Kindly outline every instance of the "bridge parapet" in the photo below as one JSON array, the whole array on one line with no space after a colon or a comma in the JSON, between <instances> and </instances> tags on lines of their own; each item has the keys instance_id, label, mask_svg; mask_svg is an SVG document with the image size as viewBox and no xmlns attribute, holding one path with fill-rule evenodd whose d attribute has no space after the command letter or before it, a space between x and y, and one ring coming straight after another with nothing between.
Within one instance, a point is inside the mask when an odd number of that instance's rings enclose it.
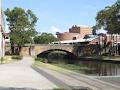
<instances>
[{"instance_id":1,"label":"bridge parapet","mask_svg":"<svg viewBox=\"0 0 120 90\"><path fill-rule=\"evenodd\" d=\"M74 48L73 47L75 46L71 45L61 45L63 44L55 45L48 45L50 44L44 45L39 45L41 44L35 46L35 55L36 55L45 51L55 49L64 50L72 53L72 52Z\"/></svg>"},{"instance_id":2,"label":"bridge parapet","mask_svg":"<svg viewBox=\"0 0 120 90\"><path fill-rule=\"evenodd\" d=\"M35 45L31 44L33 45L26 45L22 47L21 51L21 55L25 56L28 55L26 56L30 55L35 56L43 52L51 50L59 50L69 52L74 54L75 56L75 50L73 49L75 49L74 45L58 44L33 44Z\"/></svg>"}]
</instances>

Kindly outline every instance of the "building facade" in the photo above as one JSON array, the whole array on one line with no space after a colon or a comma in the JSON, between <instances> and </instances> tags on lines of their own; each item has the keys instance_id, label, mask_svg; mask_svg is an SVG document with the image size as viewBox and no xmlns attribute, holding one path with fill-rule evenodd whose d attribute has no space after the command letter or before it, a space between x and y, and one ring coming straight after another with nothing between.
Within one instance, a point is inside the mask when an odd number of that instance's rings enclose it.
<instances>
[{"instance_id":1,"label":"building facade","mask_svg":"<svg viewBox=\"0 0 120 90\"><path fill-rule=\"evenodd\" d=\"M93 34L92 33L92 28L90 27L84 26L80 26L74 25L76 26L71 26L73 27L69 28L69 32L60 33L58 32L56 33L58 40L62 41L67 40L79 40L85 37L85 35Z\"/></svg>"},{"instance_id":2,"label":"building facade","mask_svg":"<svg viewBox=\"0 0 120 90\"><path fill-rule=\"evenodd\" d=\"M5 55L10 55L11 53L11 48L10 37L10 33L4 33L5 43Z\"/></svg>"},{"instance_id":3,"label":"building facade","mask_svg":"<svg viewBox=\"0 0 120 90\"><path fill-rule=\"evenodd\" d=\"M5 54L5 47L4 34L4 27L5 29L4 24L4 20L3 15L1 9L0 11L0 58L4 56Z\"/></svg>"}]
</instances>

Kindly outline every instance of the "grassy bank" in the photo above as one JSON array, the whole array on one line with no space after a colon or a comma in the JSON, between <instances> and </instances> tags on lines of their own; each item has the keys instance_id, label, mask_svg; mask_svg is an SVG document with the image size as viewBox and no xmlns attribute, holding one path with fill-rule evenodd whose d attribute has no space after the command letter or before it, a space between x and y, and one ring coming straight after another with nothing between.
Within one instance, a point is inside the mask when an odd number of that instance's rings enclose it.
<instances>
[{"instance_id":1,"label":"grassy bank","mask_svg":"<svg viewBox=\"0 0 120 90\"><path fill-rule=\"evenodd\" d=\"M12 58L11 59L17 60L21 60L23 57L18 55L14 55L10 57Z\"/></svg>"},{"instance_id":2,"label":"grassy bank","mask_svg":"<svg viewBox=\"0 0 120 90\"><path fill-rule=\"evenodd\" d=\"M22 59L22 56L19 56L16 55L12 56L5 56L0 59L0 63L2 64L6 64L14 62Z\"/></svg>"},{"instance_id":3,"label":"grassy bank","mask_svg":"<svg viewBox=\"0 0 120 90\"><path fill-rule=\"evenodd\" d=\"M81 68L80 66L72 64L59 63L57 64L51 64L62 68L63 68L77 72L80 72Z\"/></svg>"},{"instance_id":4,"label":"grassy bank","mask_svg":"<svg viewBox=\"0 0 120 90\"><path fill-rule=\"evenodd\" d=\"M71 64L65 63L62 61L63 62L54 63L50 62L52 63L48 63L46 59L36 58L35 61L34 66L39 67L53 68L60 67L66 69L77 72L79 72L79 73L83 71L84 68L84 70L87 69L89 68L83 66L79 64L80 65L76 64ZM56 67L54 67L54 66L55 66Z\"/></svg>"}]
</instances>

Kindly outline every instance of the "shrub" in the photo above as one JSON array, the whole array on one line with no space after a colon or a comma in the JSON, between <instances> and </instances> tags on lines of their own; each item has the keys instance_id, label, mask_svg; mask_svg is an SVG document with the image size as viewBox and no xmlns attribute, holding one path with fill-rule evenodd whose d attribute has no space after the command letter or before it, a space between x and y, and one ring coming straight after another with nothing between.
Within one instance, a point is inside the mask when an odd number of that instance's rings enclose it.
<instances>
[{"instance_id":1,"label":"shrub","mask_svg":"<svg viewBox=\"0 0 120 90\"><path fill-rule=\"evenodd\" d=\"M13 56L10 58L20 60L22 59L22 56Z\"/></svg>"},{"instance_id":2,"label":"shrub","mask_svg":"<svg viewBox=\"0 0 120 90\"><path fill-rule=\"evenodd\" d=\"M37 57L36 56L35 61L43 61L43 59L38 57Z\"/></svg>"},{"instance_id":3,"label":"shrub","mask_svg":"<svg viewBox=\"0 0 120 90\"><path fill-rule=\"evenodd\" d=\"M4 59L5 58L1 57L1 65L3 63Z\"/></svg>"},{"instance_id":4,"label":"shrub","mask_svg":"<svg viewBox=\"0 0 120 90\"><path fill-rule=\"evenodd\" d=\"M55 88L52 90L66 90L68 89L60 88Z\"/></svg>"},{"instance_id":5,"label":"shrub","mask_svg":"<svg viewBox=\"0 0 120 90\"><path fill-rule=\"evenodd\" d=\"M36 61L40 61L44 63L51 63L51 61L45 58L41 58L37 57L35 59Z\"/></svg>"}]
</instances>

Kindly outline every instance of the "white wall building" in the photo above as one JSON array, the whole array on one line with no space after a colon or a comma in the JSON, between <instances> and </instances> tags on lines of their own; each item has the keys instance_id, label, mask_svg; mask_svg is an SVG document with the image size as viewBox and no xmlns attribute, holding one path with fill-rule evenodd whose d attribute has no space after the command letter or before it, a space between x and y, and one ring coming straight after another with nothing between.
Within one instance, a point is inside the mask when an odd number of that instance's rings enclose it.
<instances>
[{"instance_id":1,"label":"white wall building","mask_svg":"<svg viewBox=\"0 0 120 90\"><path fill-rule=\"evenodd\" d=\"M3 35L4 31L4 20L3 15L1 9L0 10L0 58L4 56L5 54L5 47L4 34Z\"/></svg>"}]
</instances>

